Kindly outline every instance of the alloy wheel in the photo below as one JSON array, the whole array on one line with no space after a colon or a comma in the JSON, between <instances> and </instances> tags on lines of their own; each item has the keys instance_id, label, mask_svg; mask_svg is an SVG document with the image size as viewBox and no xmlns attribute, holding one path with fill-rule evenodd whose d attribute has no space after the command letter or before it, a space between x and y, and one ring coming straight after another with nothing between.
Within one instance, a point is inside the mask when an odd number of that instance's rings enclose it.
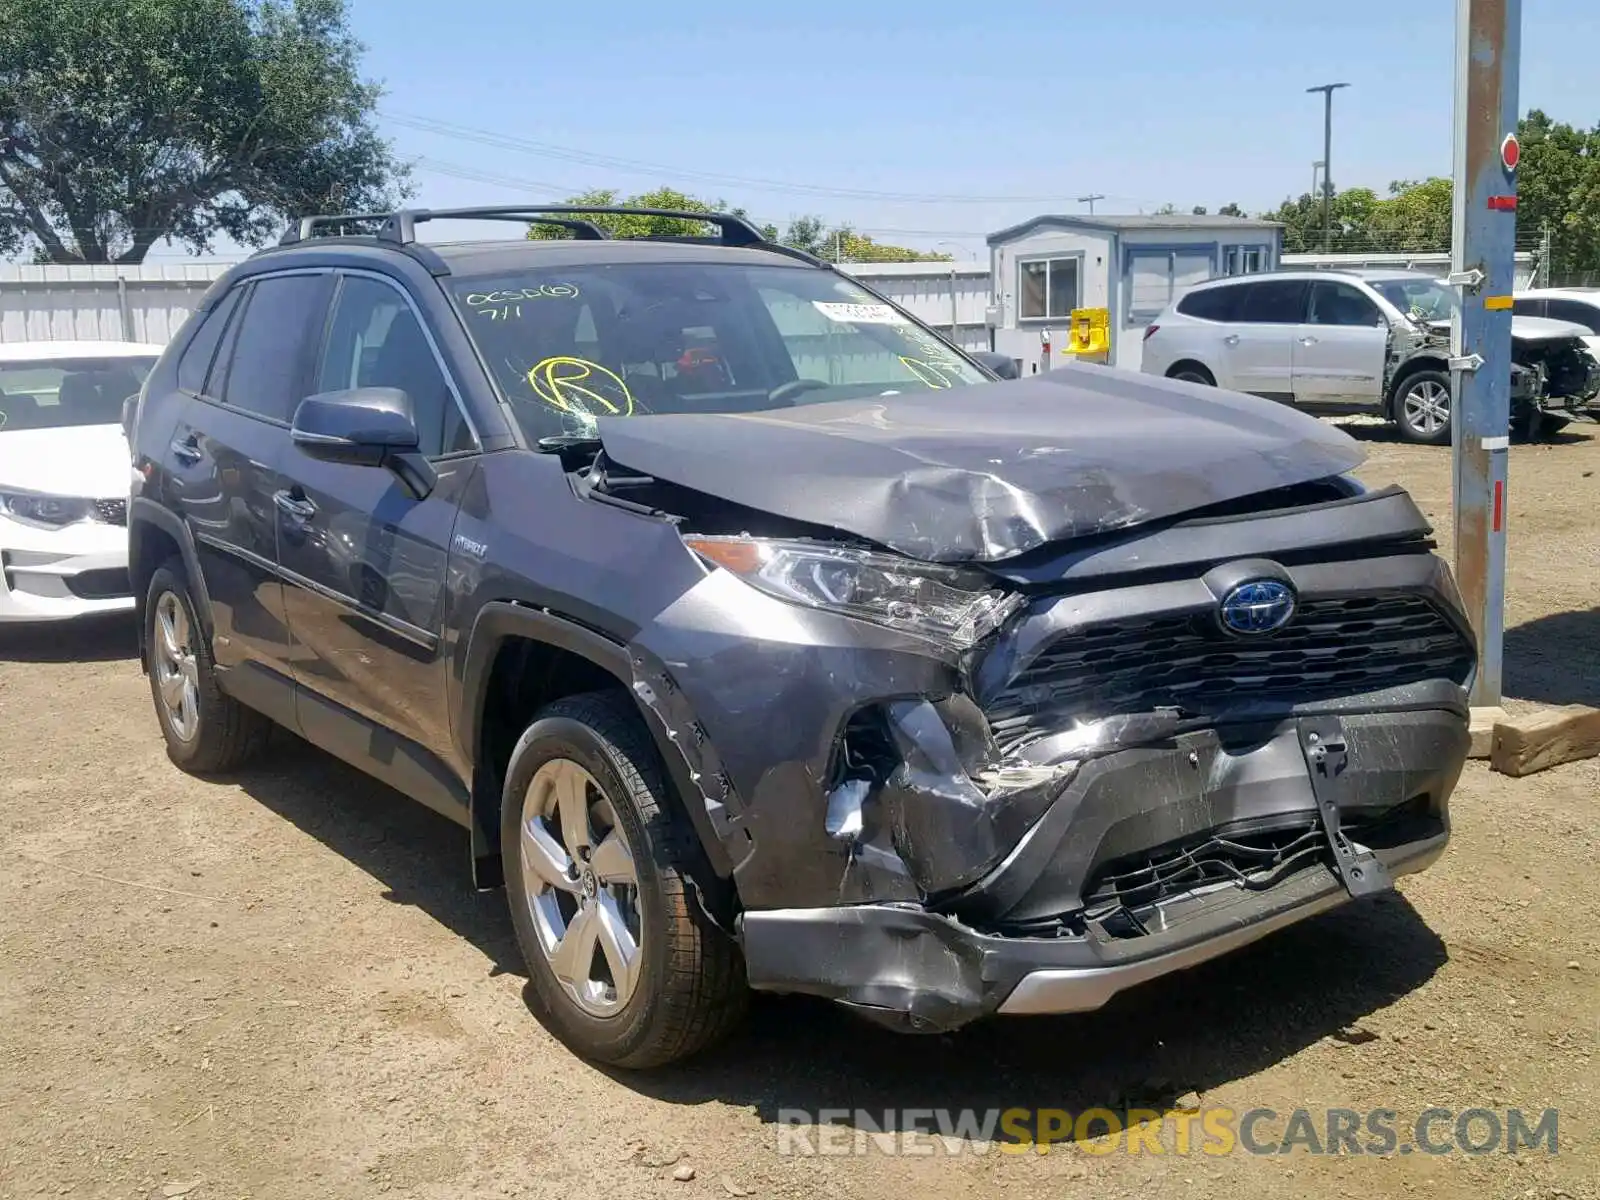
<instances>
[{"instance_id":1,"label":"alloy wheel","mask_svg":"<svg viewBox=\"0 0 1600 1200\"><path fill-rule=\"evenodd\" d=\"M1434 380L1421 380L1407 389L1402 402L1405 421L1408 426L1421 434L1429 436L1436 435L1448 426L1450 419L1450 400L1448 388Z\"/></svg>"},{"instance_id":2,"label":"alloy wheel","mask_svg":"<svg viewBox=\"0 0 1600 1200\"><path fill-rule=\"evenodd\" d=\"M171 730L180 741L187 742L194 740L199 724L199 700L198 667L194 651L192 627L185 608L177 596L169 591L160 595L155 608L155 641L153 667L160 697Z\"/></svg>"},{"instance_id":3,"label":"alloy wheel","mask_svg":"<svg viewBox=\"0 0 1600 1200\"><path fill-rule=\"evenodd\" d=\"M523 800L520 824L520 862L531 920L551 971L564 991L583 1012L596 1017L612 1017L622 1010L637 988L643 954L637 870L611 802L589 771L572 760L557 758L543 764L531 779Z\"/></svg>"}]
</instances>

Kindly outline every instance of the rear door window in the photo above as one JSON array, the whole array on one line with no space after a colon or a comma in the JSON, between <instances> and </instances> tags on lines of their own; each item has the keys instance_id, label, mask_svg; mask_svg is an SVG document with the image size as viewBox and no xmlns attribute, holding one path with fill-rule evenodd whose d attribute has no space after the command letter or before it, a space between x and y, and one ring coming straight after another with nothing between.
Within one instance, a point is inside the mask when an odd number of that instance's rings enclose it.
<instances>
[{"instance_id":1,"label":"rear door window","mask_svg":"<svg viewBox=\"0 0 1600 1200\"><path fill-rule=\"evenodd\" d=\"M1234 319L1234 314L1242 287L1238 286L1219 286L1192 291L1184 296L1177 305L1178 312L1186 316L1215 321L1224 322Z\"/></svg>"},{"instance_id":2,"label":"rear door window","mask_svg":"<svg viewBox=\"0 0 1600 1200\"><path fill-rule=\"evenodd\" d=\"M223 400L229 405L271 420L287 423L307 391L309 350L314 337L322 331L332 277L325 274L268 277L257 281L242 313L224 383Z\"/></svg>"},{"instance_id":3,"label":"rear door window","mask_svg":"<svg viewBox=\"0 0 1600 1200\"><path fill-rule=\"evenodd\" d=\"M1305 280L1264 280L1241 285L1241 295L1232 319L1239 322L1269 324L1298 324L1304 321L1308 286Z\"/></svg>"}]
</instances>

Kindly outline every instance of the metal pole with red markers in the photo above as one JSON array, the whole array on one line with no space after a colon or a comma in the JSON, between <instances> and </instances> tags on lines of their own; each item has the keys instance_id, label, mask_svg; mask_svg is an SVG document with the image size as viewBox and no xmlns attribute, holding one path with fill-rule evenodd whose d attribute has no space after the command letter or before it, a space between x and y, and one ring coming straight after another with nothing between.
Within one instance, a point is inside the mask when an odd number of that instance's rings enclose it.
<instances>
[{"instance_id":1,"label":"metal pole with red markers","mask_svg":"<svg viewBox=\"0 0 1600 1200\"><path fill-rule=\"evenodd\" d=\"M1455 575L1480 643L1480 665L1472 696L1474 706L1496 706L1501 701L1506 567L1507 485L1510 423L1511 329L1516 207L1515 172L1521 151L1516 138L1522 0L1458 0L1457 13L1452 284L1461 287L1461 301L1453 322L1451 360Z\"/></svg>"}]
</instances>

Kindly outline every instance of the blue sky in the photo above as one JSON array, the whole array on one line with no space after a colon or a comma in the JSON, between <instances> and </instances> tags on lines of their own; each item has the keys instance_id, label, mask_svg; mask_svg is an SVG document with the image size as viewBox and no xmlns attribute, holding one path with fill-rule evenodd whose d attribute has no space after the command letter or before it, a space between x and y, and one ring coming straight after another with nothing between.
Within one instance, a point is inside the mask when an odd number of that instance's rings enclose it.
<instances>
[{"instance_id":1,"label":"blue sky","mask_svg":"<svg viewBox=\"0 0 1600 1200\"><path fill-rule=\"evenodd\" d=\"M401 0L351 0L352 19L368 50L365 70L388 87L383 125L404 157L421 159L418 202L432 206L554 198L591 186L636 191L665 183L744 206L777 223L808 211L867 230L879 239L926 247L954 239L962 256L981 251L983 233L1046 211L1082 212L1076 196L1104 192L1101 213L1236 201L1254 212L1309 189L1312 161L1321 157L1322 101L1304 88L1336 80L1354 85L1335 96L1334 179L1342 187L1450 172L1455 3L1450 0L1154 0L1096 5L813 0L803 4L716 0L677 5L648 0L544 6ZM1600 124L1600 1L1525 0L1521 103L1578 124ZM413 117L542 145L539 152L416 129ZM976 202L895 200L860 192L991 198ZM619 161L606 165L561 156L570 151Z\"/></svg>"}]
</instances>

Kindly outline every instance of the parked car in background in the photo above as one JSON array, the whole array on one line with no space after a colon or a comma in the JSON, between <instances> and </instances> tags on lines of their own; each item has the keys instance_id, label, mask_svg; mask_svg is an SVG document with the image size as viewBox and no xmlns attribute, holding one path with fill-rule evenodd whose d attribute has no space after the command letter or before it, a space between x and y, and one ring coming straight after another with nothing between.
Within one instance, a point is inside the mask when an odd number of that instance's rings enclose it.
<instances>
[{"instance_id":1,"label":"parked car in background","mask_svg":"<svg viewBox=\"0 0 1600 1200\"><path fill-rule=\"evenodd\" d=\"M1514 314L1528 317L1553 319L1580 326L1588 331L1584 339L1592 352L1600 356L1600 288L1581 287L1577 288L1535 288L1516 293L1514 297Z\"/></svg>"},{"instance_id":2,"label":"parked car in background","mask_svg":"<svg viewBox=\"0 0 1600 1200\"><path fill-rule=\"evenodd\" d=\"M121 424L124 401L139 390L161 352L161 346L120 342L63 341L0 344L0 622L56 620L134 608L128 581L126 520L131 453Z\"/></svg>"},{"instance_id":3,"label":"parked car in background","mask_svg":"<svg viewBox=\"0 0 1600 1200\"><path fill-rule=\"evenodd\" d=\"M1247 392L1292 404L1317 414L1375 413L1393 420L1408 441L1447 445L1451 436L1451 380L1447 364L1453 307L1460 302L1455 288L1421 272L1388 270L1305 270L1276 272L1209 281L1189 289L1146 329L1142 368L1147 373ZM1588 327L1543 317L1513 315L1512 425L1525 430L1537 419L1548 433L1589 414L1600 388L1600 365L1586 343Z\"/></svg>"}]
</instances>

